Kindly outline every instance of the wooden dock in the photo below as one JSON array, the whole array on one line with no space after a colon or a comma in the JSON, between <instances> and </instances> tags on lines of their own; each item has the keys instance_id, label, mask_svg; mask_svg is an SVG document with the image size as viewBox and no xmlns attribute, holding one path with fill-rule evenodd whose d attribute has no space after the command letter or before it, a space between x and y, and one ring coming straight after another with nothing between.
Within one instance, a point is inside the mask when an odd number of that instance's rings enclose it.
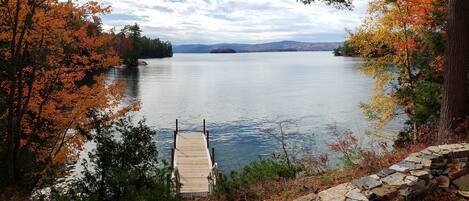
<instances>
[{"instance_id":1,"label":"wooden dock","mask_svg":"<svg viewBox=\"0 0 469 201\"><path fill-rule=\"evenodd\" d=\"M200 197L207 196L211 191L216 181L216 178L218 174L217 165L215 162L214 154L214 150L212 147L212 154L209 150L209 133L205 128L205 119L203 123L203 130L199 132L193 131L182 131L178 129L177 120L176 121L176 129L174 132L174 142L172 152L172 159L173 177L176 182L176 191L183 197Z\"/></svg>"}]
</instances>

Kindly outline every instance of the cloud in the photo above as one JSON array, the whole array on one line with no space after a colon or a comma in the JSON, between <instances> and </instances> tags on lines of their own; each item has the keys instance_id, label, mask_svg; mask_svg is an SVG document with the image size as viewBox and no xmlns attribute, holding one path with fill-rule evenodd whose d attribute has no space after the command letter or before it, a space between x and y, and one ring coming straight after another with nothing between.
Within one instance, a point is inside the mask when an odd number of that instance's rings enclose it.
<instances>
[{"instance_id":1,"label":"cloud","mask_svg":"<svg viewBox=\"0 0 469 201\"><path fill-rule=\"evenodd\" d=\"M174 10L170 8L161 6L156 6L158 5L154 6L153 5L152 9L155 10L162 12L170 13L174 12Z\"/></svg>"},{"instance_id":2,"label":"cloud","mask_svg":"<svg viewBox=\"0 0 469 201\"><path fill-rule=\"evenodd\" d=\"M121 14L117 13L117 14L112 13L114 14L109 14L102 16L102 20L103 19L107 21L108 20L116 20L118 21L122 20L131 21L137 21L142 20L145 18L138 16L125 14Z\"/></svg>"},{"instance_id":3,"label":"cloud","mask_svg":"<svg viewBox=\"0 0 469 201\"><path fill-rule=\"evenodd\" d=\"M108 0L102 3L113 7L113 13L103 17L104 28L115 28L120 29L126 24L140 23L144 35L171 41L176 44L187 43L209 43L232 42L255 43L282 40L317 41L343 41L346 34L345 28L352 29L360 25L366 11L368 0L354 0L354 11L338 10L320 3L314 3L310 5L304 5L294 0L158 0L141 0L137 2L130 0Z\"/></svg>"}]
</instances>

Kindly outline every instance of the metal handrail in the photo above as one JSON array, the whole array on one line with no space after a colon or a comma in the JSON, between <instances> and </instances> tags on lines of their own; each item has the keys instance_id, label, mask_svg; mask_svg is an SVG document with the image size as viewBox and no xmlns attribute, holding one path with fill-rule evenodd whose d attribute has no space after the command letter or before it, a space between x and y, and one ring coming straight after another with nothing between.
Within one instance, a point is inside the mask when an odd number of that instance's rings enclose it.
<instances>
[{"instance_id":1,"label":"metal handrail","mask_svg":"<svg viewBox=\"0 0 469 201\"><path fill-rule=\"evenodd\" d=\"M218 166L216 162L215 161L214 165L213 165L208 177L209 183L209 193L213 192L215 186L217 181L219 173L218 175L218 173L219 169L218 171Z\"/></svg>"},{"instance_id":2,"label":"metal handrail","mask_svg":"<svg viewBox=\"0 0 469 201\"><path fill-rule=\"evenodd\" d=\"M178 193L179 195L181 186L180 178L180 175L177 167L178 166L174 167L173 176L174 182L175 180L176 193Z\"/></svg>"}]
</instances>

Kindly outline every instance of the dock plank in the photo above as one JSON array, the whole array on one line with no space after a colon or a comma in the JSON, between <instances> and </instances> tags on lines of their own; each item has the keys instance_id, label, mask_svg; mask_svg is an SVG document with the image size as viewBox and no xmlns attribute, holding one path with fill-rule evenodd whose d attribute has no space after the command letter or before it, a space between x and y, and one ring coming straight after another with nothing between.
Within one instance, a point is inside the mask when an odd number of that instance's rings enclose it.
<instances>
[{"instance_id":1,"label":"dock plank","mask_svg":"<svg viewBox=\"0 0 469 201\"><path fill-rule=\"evenodd\" d=\"M176 146L174 160L174 164L178 169L180 177L180 181L182 185L180 190L181 194L185 194L209 193L209 182L207 178L209 176L212 166L209 151L207 147L205 135L201 132L185 132L176 134Z\"/></svg>"}]
</instances>

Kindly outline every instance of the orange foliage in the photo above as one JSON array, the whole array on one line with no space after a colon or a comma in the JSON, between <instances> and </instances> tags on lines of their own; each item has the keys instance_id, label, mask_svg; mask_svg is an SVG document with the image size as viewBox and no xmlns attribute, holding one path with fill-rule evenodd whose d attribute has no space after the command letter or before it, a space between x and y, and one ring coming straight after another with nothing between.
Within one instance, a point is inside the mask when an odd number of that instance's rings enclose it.
<instances>
[{"instance_id":1,"label":"orange foliage","mask_svg":"<svg viewBox=\"0 0 469 201\"><path fill-rule=\"evenodd\" d=\"M121 64L120 59L110 45L112 36L101 31L98 15L110 12L110 8L100 6L95 1L79 5L69 2L59 2L55 0L19 0L15 1L1 1L0 6L0 51L2 70L0 85L1 101L6 103L1 110L1 121L6 127L2 133L4 137L0 141L6 143L2 151L8 156L5 162L8 166L5 177L12 183L20 179L30 178L37 184L46 174L48 179L62 172L64 164L77 157L86 137L81 134L88 129L87 111L91 108L113 112L116 118L129 110L138 109L137 104L122 108L119 104L125 86L121 84L105 84L105 76L96 76L92 85L83 84L83 80L90 79L86 76L100 70Z\"/></svg>"}]
</instances>

